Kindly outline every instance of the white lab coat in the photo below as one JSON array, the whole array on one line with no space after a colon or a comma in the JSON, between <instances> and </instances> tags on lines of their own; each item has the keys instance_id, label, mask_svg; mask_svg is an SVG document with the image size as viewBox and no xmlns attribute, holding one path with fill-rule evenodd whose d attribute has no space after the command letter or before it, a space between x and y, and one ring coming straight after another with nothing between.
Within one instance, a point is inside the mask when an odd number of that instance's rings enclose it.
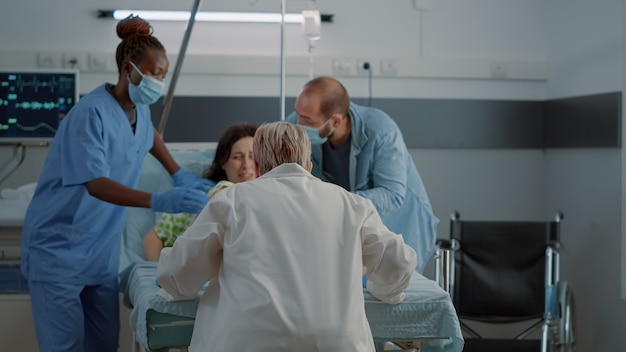
<instances>
[{"instance_id":1,"label":"white lab coat","mask_svg":"<svg viewBox=\"0 0 626 352\"><path fill-rule=\"evenodd\" d=\"M371 202L365 198L350 193L335 185L321 181L297 164L283 164L255 180L234 185L213 197L191 227L169 248L162 250L157 272L159 284L176 299L194 298L205 282L211 280L199 302L190 350L194 352L261 351L374 351L373 339L365 313L362 289L362 265L366 266L370 292L385 302L399 303L416 265L416 253L402 241L402 237L391 232L384 226Z\"/></svg>"}]
</instances>

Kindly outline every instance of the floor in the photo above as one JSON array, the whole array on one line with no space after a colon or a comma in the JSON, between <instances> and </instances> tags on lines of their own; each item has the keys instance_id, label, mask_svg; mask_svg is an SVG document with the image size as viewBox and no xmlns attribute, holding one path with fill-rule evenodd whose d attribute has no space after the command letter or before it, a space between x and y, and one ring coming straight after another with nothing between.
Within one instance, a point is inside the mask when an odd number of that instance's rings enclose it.
<instances>
[{"instance_id":1,"label":"floor","mask_svg":"<svg viewBox=\"0 0 626 352\"><path fill-rule=\"evenodd\" d=\"M0 340L2 343L2 351L20 351L37 352L38 348L35 334L29 295L25 294L0 294ZM120 294L120 345L119 352L132 352L133 340L129 324L129 319L130 309L123 306Z\"/></svg>"}]
</instances>

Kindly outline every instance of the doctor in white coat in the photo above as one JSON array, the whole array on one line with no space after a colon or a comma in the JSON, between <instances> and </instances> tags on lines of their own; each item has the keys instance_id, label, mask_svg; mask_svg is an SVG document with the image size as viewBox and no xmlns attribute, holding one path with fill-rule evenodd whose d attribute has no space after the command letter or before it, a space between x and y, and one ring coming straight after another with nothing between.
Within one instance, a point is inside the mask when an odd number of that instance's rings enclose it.
<instances>
[{"instance_id":1,"label":"doctor in white coat","mask_svg":"<svg viewBox=\"0 0 626 352\"><path fill-rule=\"evenodd\" d=\"M365 313L362 289L362 267L366 268L368 280L367 288L375 296L386 303L400 303L416 266L416 255L413 249L405 245L401 236L391 232L383 224L371 201L311 175L310 144L306 132L300 127L284 121L261 125L255 135L253 145L254 159L262 176L255 180L235 185L213 196L191 227L171 247L163 250L158 264L157 277L159 284L176 299L194 299L205 282L210 281L199 302L190 351L255 351L323 351L328 352L375 351L372 335Z\"/></svg>"}]
</instances>

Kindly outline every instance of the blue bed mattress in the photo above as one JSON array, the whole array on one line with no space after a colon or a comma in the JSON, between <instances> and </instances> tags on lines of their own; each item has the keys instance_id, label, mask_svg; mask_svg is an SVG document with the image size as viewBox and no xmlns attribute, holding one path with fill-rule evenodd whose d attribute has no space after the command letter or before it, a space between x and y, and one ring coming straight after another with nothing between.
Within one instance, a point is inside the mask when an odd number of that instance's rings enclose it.
<instances>
[{"instance_id":1,"label":"blue bed mattress","mask_svg":"<svg viewBox=\"0 0 626 352\"><path fill-rule=\"evenodd\" d=\"M374 338L380 341L420 341L422 352L435 351L453 352L462 351L464 344L457 315L449 297L435 282L415 273L412 278L410 285L405 292L406 297L402 304L391 305L380 302L364 289L365 306L366 312ZM120 274L120 287L124 294L125 300L132 308L130 319L130 325L137 341L145 348L152 351L174 347L185 346L189 341L198 300L171 302L162 296L155 280L156 262L141 261L132 264Z\"/></svg>"}]
</instances>

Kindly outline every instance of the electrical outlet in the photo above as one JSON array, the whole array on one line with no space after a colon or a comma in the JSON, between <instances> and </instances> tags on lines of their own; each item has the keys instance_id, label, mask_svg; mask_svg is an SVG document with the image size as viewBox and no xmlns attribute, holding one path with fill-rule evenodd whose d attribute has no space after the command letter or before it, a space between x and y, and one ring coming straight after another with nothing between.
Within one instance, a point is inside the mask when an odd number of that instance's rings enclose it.
<instances>
[{"instance_id":1,"label":"electrical outlet","mask_svg":"<svg viewBox=\"0 0 626 352\"><path fill-rule=\"evenodd\" d=\"M394 76L397 74L397 64L392 60L381 60L380 65L380 71L381 75Z\"/></svg>"},{"instance_id":2,"label":"electrical outlet","mask_svg":"<svg viewBox=\"0 0 626 352\"><path fill-rule=\"evenodd\" d=\"M106 71L108 67L108 63L109 55L108 53L89 53L88 63L87 65L89 70L94 71Z\"/></svg>"},{"instance_id":3,"label":"electrical outlet","mask_svg":"<svg viewBox=\"0 0 626 352\"><path fill-rule=\"evenodd\" d=\"M60 53L46 52L40 52L37 57L37 61L38 67L43 68L57 68L61 66L62 55Z\"/></svg>"},{"instance_id":4,"label":"electrical outlet","mask_svg":"<svg viewBox=\"0 0 626 352\"><path fill-rule=\"evenodd\" d=\"M333 73L336 75L348 75L352 74L353 70L353 61L349 59L334 59L333 62Z\"/></svg>"},{"instance_id":5,"label":"electrical outlet","mask_svg":"<svg viewBox=\"0 0 626 352\"><path fill-rule=\"evenodd\" d=\"M68 68L72 69L85 70L87 67L87 56L85 53L73 52L63 53L63 68Z\"/></svg>"},{"instance_id":6,"label":"electrical outlet","mask_svg":"<svg viewBox=\"0 0 626 352\"><path fill-rule=\"evenodd\" d=\"M495 61L490 63L490 74L491 78L503 79L507 77L508 72L508 68L506 64L503 62L497 61Z\"/></svg>"},{"instance_id":7,"label":"electrical outlet","mask_svg":"<svg viewBox=\"0 0 626 352\"><path fill-rule=\"evenodd\" d=\"M357 62L357 73L361 75L367 75L371 73L369 72L373 73L372 71L374 66L374 62L372 60L364 59L358 59Z\"/></svg>"}]
</instances>

